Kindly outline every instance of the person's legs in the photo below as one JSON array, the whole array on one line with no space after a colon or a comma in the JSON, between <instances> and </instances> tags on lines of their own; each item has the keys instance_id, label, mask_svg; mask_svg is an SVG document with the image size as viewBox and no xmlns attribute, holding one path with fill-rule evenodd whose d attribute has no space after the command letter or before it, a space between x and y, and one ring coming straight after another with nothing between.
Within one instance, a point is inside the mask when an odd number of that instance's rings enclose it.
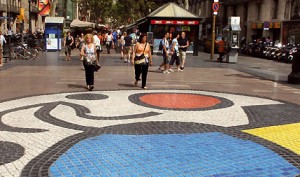
<instances>
[{"instance_id":1,"label":"person's legs","mask_svg":"<svg viewBox=\"0 0 300 177\"><path fill-rule=\"evenodd\" d=\"M183 70L184 68L186 57L186 52L184 51L180 51L181 67L179 68Z\"/></svg>"},{"instance_id":2,"label":"person's legs","mask_svg":"<svg viewBox=\"0 0 300 177\"><path fill-rule=\"evenodd\" d=\"M109 42L106 42L106 45L107 53L109 53Z\"/></svg>"},{"instance_id":3,"label":"person's legs","mask_svg":"<svg viewBox=\"0 0 300 177\"><path fill-rule=\"evenodd\" d=\"M121 61L124 57L124 47L121 43Z\"/></svg>"},{"instance_id":4,"label":"person's legs","mask_svg":"<svg viewBox=\"0 0 300 177\"><path fill-rule=\"evenodd\" d=\"M142 65L141 69L142 67L142 88L145 88L146 86L147 77L149 65L148 64L146 65Z\"/></svg>"},{"instance_id":5,"label":"person's legs","mask_svg":"<svg viewBox=\"0 0 300 177\"><path fill-rule=\"evenodd\" d=\"M180 71L182 71L179 66L180 66L180 60L178 55L176 54L174 58L175 58L177 70Z\"/></svg>"},{"instance_id":6,"label":"person's legs","mask_svg":"<svg viewBox=\"0 0 300 177\"><path fill-rule=\"evenodd\" d=\"M85 71L85 78L87 87L89 88L89 77L88 66L84 61L83 64Z\"/></svg>"},{"instance_id":7,"label":"person's legs","mask_svg":"<svg viewBox=\"0 0 300 177\"><path fill-rule=\"evenodd\" d=\"M92 90L94 87L94 66L92 65L87 65L86 70L87 84L88 85L90 90Z\"/></svg>"},{"instance_id":8,"label":"person's legs","mask_svg":"<svg viewBox=\"0 0 300 177\"><path fill-rule=\"evenodd\" d=\"M124 62L128 62L129 60L129 48L127 45L124 49Z\"/></svg>"},{"instance_id":9,"label":"person's legs","mask_svg":"<svg viewBox=\"0 0 300 177\"><path fill-rule=\"evenodd\" d=\"M68 60L68 46L66 44L65 48L65 52L66 58L65 60Z\"/></svg>"},{"instance_id":10,"label":"person's legs","mask_svg":"<svg viewBox=\"0 0 300 177\"><path fill-rule=\"evenodd\" d=\"M167 74L169 73L168 68L168 62L169 64L168 58L164 52L163 54L163 61L162 65L164 66L164 72L162 73Z\"/></svg>"},{"instance_id":11,"label":"person's legs","mask_svg":"<svg viewBox=\"0 0 300 177\"><path fill-rule=\"evenodd\" d=\"M68 60L71 60L71 50L72 50L70 45L69 47L68 45Z\"/></svg>"},{"instance_id":12,"label":"person's legs","mask_svg":"<svg viewBox=\"0 0 300 177\"><path fill-rule=\"evenodd\" d=\"M135 85L137 85L137 83L140 79L140 74L141 76L142 69L141 65L137 64L134 65L135 71Z\"/></svg>"}]
</instances>

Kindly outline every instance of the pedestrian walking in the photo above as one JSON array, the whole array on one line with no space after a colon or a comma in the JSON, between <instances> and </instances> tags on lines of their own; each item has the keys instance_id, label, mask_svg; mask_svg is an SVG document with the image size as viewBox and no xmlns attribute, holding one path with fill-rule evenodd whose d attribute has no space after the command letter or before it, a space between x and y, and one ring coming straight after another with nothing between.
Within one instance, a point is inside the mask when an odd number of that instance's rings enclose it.
<instances>
[{"instance_id":1,"label":"pedestrian walking","mask_svg":"<svg viewBox=\"0 0 300 177\"><path fill-rule=\"evenodd\" d=\"M106 42L107 53L110 54L110 51L113 44L113 37L110 31L109 30L105 38Z\"/></svg>"},{"instance_id":2,"label":"pedestrian walking","mask_svg":"<svg viewBox=\"0 0 300 177\"><path fill-rule=\"evenodd\" d=\"M169 61L170 63L169 59L170 47L168 39L169 39L170 34L167 32L161 42L162 47L162 51L163 61L160 65L159 68L160 71L162 66L163 68L164 66L164 70L163 73L166 74L171 73L168 71L169 67Z\"/></svg>"},{"instance_id":3,"label":"pedestrian walking","mask_svg":"<svg viewBox=\"0 0 300 177\"><path fill-rule=\"evenodd\" d=\"M97 31L94 31L94 36L93 37L94 43L96 47L96 54L97 62L100 63L100 57L101 45L99 37L98 39Z\"/></svg>"},{"instance_id":4,"label":"pedestrian walking","mask_svg":"<svg viewBox=\"0 0 300 177\"><path fill-rule=\"evenodd\" d=\"M118 35L115 29L112 34L113 38L113 50L114 48L115 47L117 46Z\"/></svg>"},{"instance_id":5,"label":"pedestrian walking","mask_svg":"<svg viewBox=\"0 0 300 177\"><path fill-rule=\"evenodd\" d=\"M94 39L92 34L86 34L84 38L84 44L82 47L80 54L84 59L83 58L83 63L85 70L85 74L87 89L91 91L92 90L94 89L94 77L95 67L98 63L96 57L96 46L94 43Z\"/></svg>"},{"instance_id":6,"label":"pedestrian walking","mask_svg":"<svg viewBox=\"0 0 300 177\"><path fill-rule=\"evenodd\" d=\"M179 56L181 61L180 68L182 71L184 68L184 67L186 60L186 53L187 49L189 46L189 41L186 37L186 33L184 32L182 32L178 42L179 44Z\"/></svg>"},{"instance_id":7,"label":"pedestrian walking","mask_svg":"<svg viewBox=\"0 0 300 177\"><path fill-rule=\"evenodd\" d=\"M123 60L124 58L124 53L125 39L124 41L125 34L124 36L125 32L121 35L120 36L120 42L121 54L121 58L119 59Z\"/></svg>"},{"instance_id":8,"label":"pedestrian walking","mask_svg":"<svg viewBox=\"0 0 300 177\"><path fill-rule=\"evenodd\" d=\"M3 64L3 60L2 62L3 58L3 46L6 42L5 38L0 30L0 66L4 65Z\"/></svg>"},{"instance_id":9,"label":"pedestrian walking","mask_svg":"<svg viewBox=\"0 0 300 177\"><path fill-rule=\"evenodd\" d=\"M175 37L172 41L171 57L171 59L169 65L169 70L167 71L171 72L175 72L171 69L171 67L174 63L175 61L176 63L177 71L182 71L179 66L180 65L179 52L179 45L178 40L180 36L180 35L178 32L176 35L175 33Z\"/></svg>"},{"instance_id":10,"label":"pedestrian walking","mask_svg":"<svg viewBox=\"0 0 300 177\"><path fill-rule=\"evenodd\" d=\"M71 36L71 32L67 32L67 35L64 40L64 44L65 50L66 60L69 61L71 60L71 53L72 49L71 47L75 41L74 42L74 38Z\"/></svg>"},{"instance_id":11,"label":"pedestrian walking","mask_svg":"<svg viewBox=\"0 0 300 177\"><path fill-rule=\"evenodd\" d=\"M152 58L150 45L151 44L147 43L147 36L143 34L142 33L139 39L139 40L135 46L132 57L132 63L134 64L135 72L135 80L134 85L137 86L139 79L140 81L140 77L142 74L142 83L141 88L143 89L147 89L146 85L147 79L148 70L149 66L152 66Z\"/></svg>"},{"instance_id":12,"label":"pedestrian walking","mask_svg":"<svg viewBox=\"0 0 300 177\"><path fill-rule=\"evenodd\" d=\"M129 64L130 60L130 56L132 52L132 49L133 41L132 37L125 32L124 33L124 62L126 63L128 62Z\"/></svg>"},{"instance_id":13,"label":"pedestrian walking","mask_svg":"<svg viewBox=\"0 0 300 177\"><path fill-rule=\"evenodd\" d=\"M216 41L216 42L218 46L219 58L217 60L220 62L222 62L225 55L225 44L226 46L225 42L225 38L223 36L222 39L220 41Z\"/></svg>"}]
</instances>

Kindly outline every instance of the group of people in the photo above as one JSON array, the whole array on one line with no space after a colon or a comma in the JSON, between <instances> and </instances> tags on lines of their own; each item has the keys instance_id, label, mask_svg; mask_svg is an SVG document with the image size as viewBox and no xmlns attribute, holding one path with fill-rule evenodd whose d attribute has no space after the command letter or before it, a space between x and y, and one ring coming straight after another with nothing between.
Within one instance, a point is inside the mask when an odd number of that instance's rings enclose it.
<instances>
[{"instance_id":1,"label":"group of people","mask_svg":"<svg viewBox=\"0 0 300 177\"><path fill-rule=\"evenodd\" d=\"M152 56L151 45L147 41L147 35L136 31L134 37L132 34L128 35L125 31L119 38L121 46L121 58L124 62L133 64L135 72L135 78L134 85L137 86L140 80L142 89L147 89L147 78L149 66L152 66ZM172 66L175 62L177 71L180 72L184 70L184 68L186 57L186 52L189 45L189 41L186 37L185 31L174 35L174 39L170 40L170 33L166 33L164 37L161 42L162 47L162 51L163 61L159 68L165 74L173 72ZM99 57L100 59L101 45L101 40L98 36L98 34L96 31L92 34L82 34L79 38L79 43L76 45L79 47L81 59L82 60L85 71L86 82L88 90L94 90L94 78L95 66L100 66ZM75 41L69 31L65 39L66 56L66 60L70 60L71 52L72 48L71 47ZM114 37L112 33L108 32L105 38L106 40L105 44L108 49L107 53L109 54L110 46L114 45Z\"/></svg>"},{"instance_id":2,"label":"group of people","mask_svg":"<svg viewBox=\"0 0 300 177\"><path fill-rule=\"evenodd\" d=\"M175 71L170 67L173 66L174 62L176 63L177 71L183 71L186 59L186 53L187 49L189 46L189 41L186 37L186 33L185 32L177 33L174 35L174 39L170 40L170 33L167 32L164 37L160 43L162 47L162 51L163 61L159 67L158 70L162 70L164 74L167 74ZM163 70L161 69L163 66Z\"/></svg>"}]
</instances>

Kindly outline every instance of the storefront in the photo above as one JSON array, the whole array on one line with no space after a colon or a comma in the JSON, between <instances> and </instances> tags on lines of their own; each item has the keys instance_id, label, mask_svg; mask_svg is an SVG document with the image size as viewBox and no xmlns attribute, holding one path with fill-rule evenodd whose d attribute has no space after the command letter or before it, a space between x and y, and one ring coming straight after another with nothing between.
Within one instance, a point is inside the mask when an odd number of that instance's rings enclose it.
<instances>
[{"instance_id":1,"label":"storefront","mask_svg":"<svg viewBox=\"0 0 300 177\"><path fill-rule=\"evenodd\" d=\"M257 39L262 39L263 37L267 38L269 36L274 41L280 41L280 40L281 22L258 22L256 23L251 23L251 29L253 30L253 34L251 37L252 40Z\"/></svg>"},{"instance_id":2,"label":"storefront","mask_svg":"<svg viewBox=\"0 0 300 177\"><path fill-rule=\"evenodd\" d=\"M193 53L194 57L198 55L199 28L201 18L197 15L193 14L185 9L174 3L167 3L140 20L138 20L136 25L141 32L153 32L153 53L158 52L159 44L166 32L169 32L172 40L174 36L175 38L174 34L182 32L186 32L186 35L190 42L190 46L188 49L187 53Z\"/></svg>"},{"instance_id":3,"label":"storefront","mask_svg":"<svg viewBox=\"0 0 300 177\"><path fill-rule=\"evenodd\" d=\"M285 44L289 43L294 44L299 44L300 42L300 20L292 20L288 21L283 21L282 24L282 43Z\"/></svg>"}]
</instances>

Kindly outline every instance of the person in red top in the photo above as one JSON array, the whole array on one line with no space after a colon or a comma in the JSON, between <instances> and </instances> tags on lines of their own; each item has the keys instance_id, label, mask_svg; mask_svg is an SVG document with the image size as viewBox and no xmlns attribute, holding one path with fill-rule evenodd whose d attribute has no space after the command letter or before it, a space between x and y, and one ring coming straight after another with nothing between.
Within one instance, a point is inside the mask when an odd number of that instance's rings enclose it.
<instances>
[{"instance_id":1,"label":"person in red top","mask_svg":"<svg viewBox=\"0 0 300 177\"><path fill-rule=\"evenodd\" d=\"M222 62L223 60L223 58L225 54L225 46L226 46L225 42L225 38L223 36L222 39L220 41L216 41L216 42L219 47L218 48L219 56L218 61Z\"/></svg>"}]
</instances>

